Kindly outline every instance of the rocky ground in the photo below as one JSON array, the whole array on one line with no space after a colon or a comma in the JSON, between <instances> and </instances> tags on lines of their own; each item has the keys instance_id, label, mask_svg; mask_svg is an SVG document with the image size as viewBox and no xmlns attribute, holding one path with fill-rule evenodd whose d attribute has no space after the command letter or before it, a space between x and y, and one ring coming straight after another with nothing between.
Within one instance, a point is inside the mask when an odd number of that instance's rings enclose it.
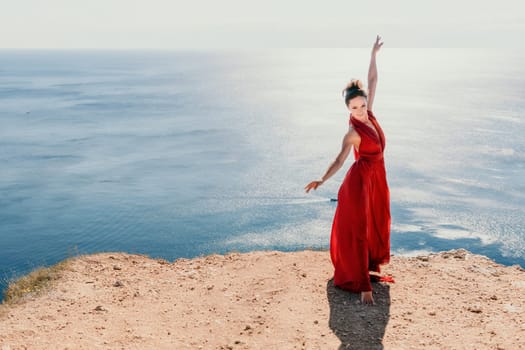
<instances>
[{"instance_id":1,"label":"rocky ground","mask_svg":"<svg viewBox=\"0 0 525 350\"><path fill-rule=\"evenodd\" d=\"M143 256L118 253L106 253L79 257L69 262L60 279L46 292L38 296L29 296L14 305L3 305L0 310L0 350L29 349L525 349L525 273L521 267L503 267L486 258L460 250L410 258L394 256L382 272L394 277L395 283L373 283L376 306L361 305L358 295L334 288L331 279L333 271L328 251L266 252L238 253L177 260L172 263Z\"/></svg>"}]
</instances>

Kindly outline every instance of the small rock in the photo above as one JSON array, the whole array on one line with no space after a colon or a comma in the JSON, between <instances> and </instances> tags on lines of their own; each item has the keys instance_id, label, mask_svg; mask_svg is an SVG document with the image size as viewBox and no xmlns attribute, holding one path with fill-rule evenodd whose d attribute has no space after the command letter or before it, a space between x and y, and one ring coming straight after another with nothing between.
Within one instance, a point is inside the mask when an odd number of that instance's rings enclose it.
<instances>
[{"instance_id":1,"label":"small rock","mask_svg":"<svg viewBox=\"0 0 525 350\"><path fill-rule=\"evenodd\" d=\"M498 300L498 297L496 295L492 295L490 298L490 300Z\"/></svg>"},{"instance_id":2,"label":"small rock","mask_svg":"<svg viewBox=\"0 0 525 350\"><path fill-rule=\"evenodd\" d=\"M417 258L418 260L426 262L429 261L429 257L427 256L418 256Z\"/></svg>"},{"instance_id":3,"label":"small rock","mask_svg":"<svg viewBox=\"0 0 525 350\"><path fill-rule=\"evenodd\" d=\"M123 287L124 285L121 281L117 281L112 285L115 287Z\"/></svg>"},{"instance_id":4,"label":"small rock","mask_svg":"<svg viewBox=\"0 0 525 350\"><path fill-rule=\"evenodd\" d=\"M466 309L469 311L475 313L482 313L482 309L480 307L476 306L470 306Z\"/></svg>"},{"instance_id":5,"label":"small rock","mask_svg":"<svg viewBox=\"0 0 525 350\"><path fill-rule=\"evenodd\" d=\"M96 306L94 310L97 311L107 311L106 309L99 305L97 306Z\"/></svg>"},{"instance_id":6,"label":"small rock","mask_svg":"<svg viewBox=\"0 0 525 350\"><path fill-rule=\"evenodd\" d=\"M459 249L451 252L453 252L453 257L460 260L465 260L467 253L468 252L464 249Z\"/></svg>"},{"instance_id":7,"label":"small rock","mask_svg":"<svg viewBox=\"0 0 525 350\"><path fill-rule=\"evenodd\" d=\"M302 276L303 277L307 277L307 274L306 273L302 273L301 277Z\"/></svg>"},{"instance_id":8,"label":"small rock","mask_svg":"<svg viewBox=\"0 0 525 350\"><path fill-rule=\"evenodd\" d=\"M121 270L121 267L120 267L116 265L114 265L113 268L115 270Z\"/></svg>"},{"instance_id":9,"label":"small rock","mask_svg":"<svg viewBox=\"0 0 525 350\"><path fill-rule=\"evenodd\" d=\"M318 320L314 320L314 324L318 325L317 324L319 323Z\"/></svg>"},{"instance_id":10,"label":"small rock","mask_svg":"<svg viewBox=\"0 0 525 350\"><path fill-rule=\"evenodd\" d=\"M249 325L246 325L245 330L244 328L245 332L247 330L249 330L253 328Z\"/></svg>"}]
</instances>

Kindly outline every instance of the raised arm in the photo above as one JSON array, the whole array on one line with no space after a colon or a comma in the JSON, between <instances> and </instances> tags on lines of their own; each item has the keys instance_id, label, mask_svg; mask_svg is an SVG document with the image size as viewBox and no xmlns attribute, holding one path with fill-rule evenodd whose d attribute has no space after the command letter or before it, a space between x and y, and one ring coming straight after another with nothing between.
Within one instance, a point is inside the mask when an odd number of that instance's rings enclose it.
<instances>
[{"instance_id":1,"label":"raised arm","mask_svg":"<svg viewBox=\"0 0 525 350\"><path fill-rule=\"evenodd\" d=\"M377 52L379 51L383 44L381 41L380 43L381 37L378 35L372 49L371 58L368 74L368 93L367 106L368 110L372 111L373 102L374 102L376 88L377 84L378 74L377 72L376 57Z\"/></svg>"}]
</instances>

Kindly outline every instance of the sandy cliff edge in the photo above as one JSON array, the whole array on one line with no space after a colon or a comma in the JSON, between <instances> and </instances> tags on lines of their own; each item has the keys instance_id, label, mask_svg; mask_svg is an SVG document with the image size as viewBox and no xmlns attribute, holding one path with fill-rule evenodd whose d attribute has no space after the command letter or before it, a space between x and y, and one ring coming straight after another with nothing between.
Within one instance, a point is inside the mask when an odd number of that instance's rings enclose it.
<instances>
[{"instance_id":1,"label":"sandy cliff edge","mask_svg":"<svg viewBox=\"0 0 525 350\"><path fill-rule=\"evenodd\" d=\"M394 276L395 284L373 283L376 306L370 307L360 304L358 295L334 288L331 279L333 271L328 251L272 252L236 253L178 260L172 263L143 256L120 253L105 253L81 256L70 261L57 282L42 295L29 297L18 303L2 307L0 314L0 349L251 349L488 349L525 349L525 272L518 266L502 266L485 257L458 250L411 258L392 256L391 263L383 268L383 273Z\"/></svg>"}]
</instances>

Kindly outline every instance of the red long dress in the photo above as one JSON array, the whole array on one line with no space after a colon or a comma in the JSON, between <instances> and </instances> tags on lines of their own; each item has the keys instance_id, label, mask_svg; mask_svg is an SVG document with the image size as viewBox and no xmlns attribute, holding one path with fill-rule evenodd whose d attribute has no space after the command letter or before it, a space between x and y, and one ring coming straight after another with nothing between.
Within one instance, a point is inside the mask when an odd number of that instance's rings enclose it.
<instances>
[{"instance_id":1,"label":"red long dress","mask_svg":"<svg viewBox=\"0 0 525 350\"><path fill-rule=\"evenodd\" d=\"M385 144L385 136L372 112L368 110L368 116L378 132L350 115L350 122L362 139L358 150L354 149L355 161L348 171L338 193L338 202L333 222L330 243L331 259L335 269L334 274L334 286L354 292L372 291L369 271L380 272L380 264L388 263L390 256L390 200L383 155Z\"/></svg>"}]
</instances>

